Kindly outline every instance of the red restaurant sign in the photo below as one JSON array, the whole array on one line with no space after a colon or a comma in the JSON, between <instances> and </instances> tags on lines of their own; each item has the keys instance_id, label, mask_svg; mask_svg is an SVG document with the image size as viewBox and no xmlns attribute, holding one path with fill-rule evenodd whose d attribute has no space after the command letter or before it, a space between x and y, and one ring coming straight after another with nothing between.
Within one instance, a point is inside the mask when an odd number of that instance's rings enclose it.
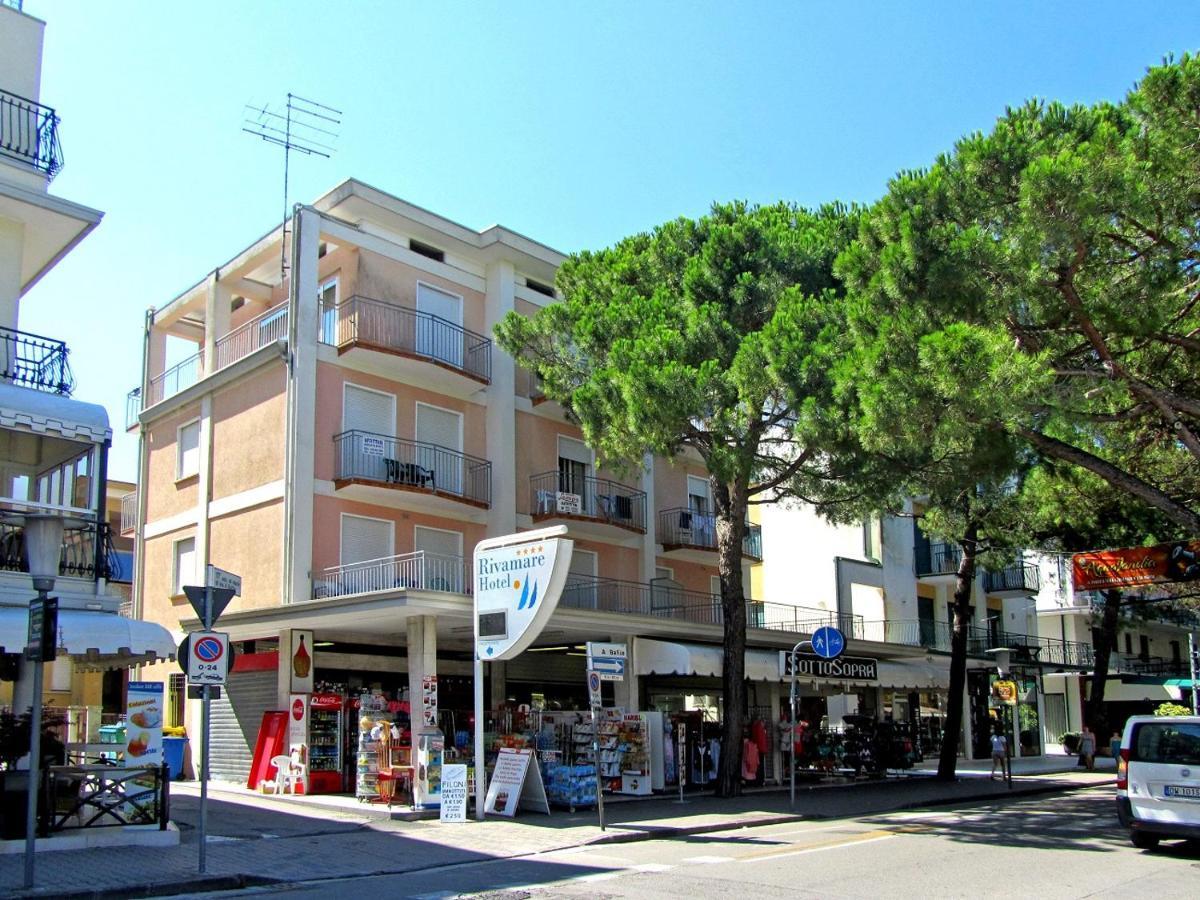
<instances>
[{"instance_id":1,"label":"red restaurant sign","mask_svg":"<svg viewBox=\"0 0 1200 900\"><path fill-rule=\"evenodd\" d=\"M1176 542L1141 548L1128 548L1080 553L1073 556L1073 582L1075 590L1091 590L1200 579L1200 540Z\"/></svg>"}]
</instances>

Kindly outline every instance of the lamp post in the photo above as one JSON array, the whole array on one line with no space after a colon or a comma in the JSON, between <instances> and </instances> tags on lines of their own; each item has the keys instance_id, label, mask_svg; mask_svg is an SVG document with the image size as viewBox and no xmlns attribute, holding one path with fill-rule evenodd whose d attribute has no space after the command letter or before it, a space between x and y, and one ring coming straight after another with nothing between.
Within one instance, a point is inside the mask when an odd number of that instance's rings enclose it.
<instances>
[{"instance_id":1,"label":"lamp post","mask_svg":"<svg viewBox=\"0 0 1200 900\"><path fill-rule=\"evenodd\" d=\"M32 514L25 517L24 530L24 551L25 561L38 597L30 603L31 620L36 607L44 609L49 593L53 588L60 564L64 522L60 516ZM26 647L26 662L32 667L33 673L27 801L24 867L24 888L34 887L34 871L38 798L41 769L41 742L42 700L44 657L42 647L32 648ZM56 635L42 633L42 644L48 639L52 648L56 643Z\"/></svg>"}]
</instances>

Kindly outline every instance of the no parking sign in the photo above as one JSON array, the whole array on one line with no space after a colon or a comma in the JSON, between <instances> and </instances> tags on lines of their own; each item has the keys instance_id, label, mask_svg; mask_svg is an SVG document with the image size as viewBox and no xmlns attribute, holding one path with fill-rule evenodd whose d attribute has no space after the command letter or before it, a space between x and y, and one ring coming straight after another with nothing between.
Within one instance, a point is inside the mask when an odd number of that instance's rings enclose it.
<instances>
[{"instance_id":1,"label":"no parking sign","mask_svg":"<svg viewBox=\"0 0 1200 900\"><path fill-rule=\"evenodd\" d=\"M215 632L193 632L186 640L187 679L189 683L203 685L220 685L225 683L231 660L228 634Z\"/></svg>"}]
</instances>

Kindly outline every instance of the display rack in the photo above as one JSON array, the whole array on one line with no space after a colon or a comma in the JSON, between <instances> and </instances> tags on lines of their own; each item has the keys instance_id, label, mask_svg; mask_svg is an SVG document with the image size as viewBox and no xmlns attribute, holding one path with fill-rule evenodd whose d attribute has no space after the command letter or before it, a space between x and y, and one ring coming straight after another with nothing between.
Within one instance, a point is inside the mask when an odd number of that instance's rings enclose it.
<instances>
[{"instance_id":1,"label":"display rack","mask_svg":"<svg viewBox=\"0 0 1200 900\"><path fill-rule=\"evenodd\" d=\"M337 709L322 709L313 707L310 712L309 735L309 772L340 772L341 710Z\"/></svg>"},{"instance_id":2,"label":"display rack","mask_svg":"<svg viewBox=\"0 0 1200 900\"><path fill-rule=\"evenodd\" d=\"M603 719L598 724L599 761L596 760L593 745L593 738L596 734L590 721L580 722L574 726L572 733L573 757L576 762L595 765L604 788L609 791L619 784L622 772L622 757L625 749L621 743L620 734L621 724L619 720Z\"/></svg>"}]
</instances>

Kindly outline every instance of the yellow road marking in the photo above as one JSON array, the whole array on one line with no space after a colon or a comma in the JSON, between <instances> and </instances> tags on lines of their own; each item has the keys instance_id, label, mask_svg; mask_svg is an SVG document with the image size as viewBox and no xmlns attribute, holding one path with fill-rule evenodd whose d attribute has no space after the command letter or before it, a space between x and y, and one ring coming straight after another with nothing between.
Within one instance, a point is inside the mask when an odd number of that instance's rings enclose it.
<instances>
[{"instance_id":1,"label":"yellow road marking","mask_svg":"<svg viewBox=\"0 0 1200 900\"><path fill-rule=\"evenodd\" d=\"M867 842L889 839L897 836L897 832L893 830L873 830L852 835L831 839L784 851L774 848L750 853L740 858L741 862L749 862L774 859L849 846Z\"/></svg>"}]
</instances>

